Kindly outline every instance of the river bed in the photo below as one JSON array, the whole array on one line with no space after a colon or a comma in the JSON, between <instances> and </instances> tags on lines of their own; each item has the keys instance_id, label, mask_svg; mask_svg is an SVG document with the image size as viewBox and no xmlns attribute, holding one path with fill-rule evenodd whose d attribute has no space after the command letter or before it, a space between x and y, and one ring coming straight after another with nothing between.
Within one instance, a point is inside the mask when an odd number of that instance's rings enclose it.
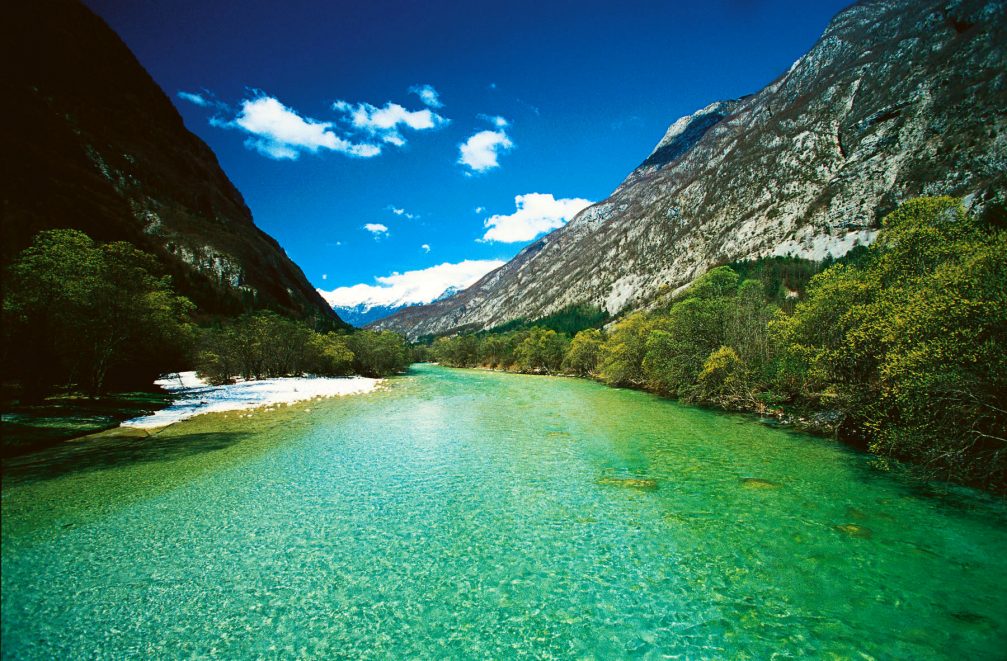
<instances>
[{"instance_id":1,"label":"river bed","mask_svg":"<svg viewBox=\"0 0 1007 661\"><path fill-rule=\"evenodd\" d=\"M766 658L773 654L875 658L1000 658L1007 647L1007 509L1001 501L967 489L928 487L830 440L772 428L750 417L690 408L640 392L610 389L588 381L419 366L371 393L291 404L278 410L211 414L180 422L152 435L139 429L69 444L5 465L2 504L2 629L4 658L118 658L150 655L162 657L537 658Z\"/></svg>"}]
</instances>

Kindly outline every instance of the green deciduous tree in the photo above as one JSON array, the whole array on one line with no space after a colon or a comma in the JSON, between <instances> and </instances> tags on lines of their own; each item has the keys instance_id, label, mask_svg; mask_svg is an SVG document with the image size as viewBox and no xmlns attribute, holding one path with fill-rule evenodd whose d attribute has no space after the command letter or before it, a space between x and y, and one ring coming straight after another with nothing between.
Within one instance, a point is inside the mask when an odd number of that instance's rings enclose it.
<instances>
[{"instance_id":1,"label":"green deciduous tree","mask_svg":"<svg viewBox=\"0 0 1007 661\"><path fill-rule=\"evenodd\" d=\"M403 371L408 367L410 359L410 353L404 339L399 335L391 331L359 331L347 336L347 343L354 356L354 370L359 374L374 377L386 376Z\"/></svg>"},{"instance_id":2,"label":"green deciduous tree","mask_svg":"<svg viewBox=\"0 0 1007 661\"><path fill-rule=\"evenodd\" d=\"M348 339L345 335L333 332L327 333L316 333L311 336L308 344L310 353L309 364L310 371L316 374L324 376L338 376L347 375L352 373L355 355L349 347Z\"/></svg>"},{"instance_id":3,"label":"green deciduous tree","mask_svg":"<svg viewBox=\"0 0 1007 661\"><path fill-rule=\"evenodd\" d=\"M743 410L751 407L756 403L748 368L745 363L732 347L722 346L710 354L704 362L691 393L692 400L700 403L730 410L734 409Z\"/></svg>"},{"instance_id":4,"label":"green deciduous tree","mask_svg":"<svg viewBox=\"0 0 1007 661\"><path fill-rule=\"evenodd\" d=\"M567 336L560 334L553 330L535 327L531 329L526 336L516 347L514 353L516 366L519 371L534 373L552 373L557 372L561 369L568 342Z\"/></svg>"},{"instance_id":5,"label":"green deciduous tree","mask_svg":"<svg viewBox=\"0 0 1007 661\"><path fill-rule=\"evenodd\" d=\"M601 350L598 370L600 379L610 385L621 386L641 386L644 382L643 360L647 350L647 341L653 326L644 313L634 313L625 318L615 326Z\"/></svg>"},{"instance_id":6,"label":"green deciduous tree","mask_svg":"<svg viewBox=\"0 0 1007 661\"><path fill-rule=\"evenodd\" d=\"M599 358L604 341L604 337L599 329L586 329L576 334L572 340L563 363L563 370L578 376L585 377L594 375L597 369Z\"/></svg>"},{"instance_id":7,"label":"green deciduous tree","mask_svg":"<svg viewBox=\"0 0 1007 661\"><path fill-rule=\"evenodd\" d=\"M804 389L829 394L834 404L865 432L874 452L912 459L946 476L1007 485L1007 413L1003 402L1007 400L1007 236L1003 230L986 226L967 214L959 201L949 198L923 198L907 202L885 219L877 241L857 266L835 266L812 279L808 300L797 306L794 316L777 324L793 363L805 369Z\"/></svg>"},{"instance_id":8,"label":"green deciduous tree","mask_svg":"<svg viewBox=\"0 0 1007 661\"><path fill-rule=\"evenodd\" d=\"M189 352L194 330L188 318L193 308L188 300L174 293L168 278L159 275L156 259L125 242L98 244L78 230L49 230L40 233L31 245L16 258L6 275L4 304L5 364L19 375L29 393L42 394L57 383L76 384L92 395L104 393L111 374L125 383L147 382L158 371L175 367Z\"/></svg>"}]
</instances>

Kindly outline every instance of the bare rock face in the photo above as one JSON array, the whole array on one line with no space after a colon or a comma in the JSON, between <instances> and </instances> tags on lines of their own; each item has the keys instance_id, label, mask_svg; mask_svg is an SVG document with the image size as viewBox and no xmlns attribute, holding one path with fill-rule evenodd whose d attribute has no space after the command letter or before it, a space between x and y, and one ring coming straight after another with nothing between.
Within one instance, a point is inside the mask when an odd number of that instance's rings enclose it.
<instances>
[{"instance_id":1,"label":"bare rock face","mask_svg":"<svg viewBox=\"0 0 1007 661\"><path fill-rule=\"evenodd\" d=\"M331 326L342 323L275 241L255 226L242 197L221 169L211 149L187 129L174 106L114 32L99 18L75 0L35 0L5 3L0 11L0 36L4 73L0 82L6 114L1 140L4 165L2 184L2 264L6 264L42 229L75 228L100 241L126 240L158 257L179 291L195 301L203 314L226 315L267 308L292 317L313 318Z\"/></svg>"},{"instance_id":2,"label":"bare rock face","mask_svg":"<svg viewBox=\"0 0 1007 661\"><path fill-rule=\"evenodd\" d=\"M1004 0L868 0L838 13L814 47L777 80L756 94L739 100L718 102L675 122L650 156L605 200L587 209L566 225L525 248L513 260L466 290L434 304L406 309L374 324L416 337L465 329L486 329L516 318L536 319L571 304L597 304L613 314L643 306L661 292L681 287L719 263L776 254L818 259L842 254L874 239L881 218L903 201L919 195L961 195L974 210L1003 206L1007 189L1007 13Z\"/></svg>"}]
</instances>

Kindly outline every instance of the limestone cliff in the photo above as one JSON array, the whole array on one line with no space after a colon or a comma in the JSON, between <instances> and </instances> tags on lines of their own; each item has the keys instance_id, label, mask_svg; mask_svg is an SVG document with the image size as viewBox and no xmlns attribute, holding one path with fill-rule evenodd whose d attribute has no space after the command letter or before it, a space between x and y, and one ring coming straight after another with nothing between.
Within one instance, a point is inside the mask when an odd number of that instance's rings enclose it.
<instances>
[{"instance_id":1,"label":"limestone cliff","mask_svg":"<svg viewBox=\"0 0 1007 661\"><path fill-rule=\"evenodd\" d=\"M525 248L511 261L460 294L431 305L406 309L374 325L417 336L492 327L515 318L536 319L571 304L595 304L614 314L645 305L661 291L678 288L718 263L776 254L818 258L837 256L874 238L881 218L905 199L920 195L946 194L964 197L977 210L1003 207L1007 167L1007 25L1003 0L872 0L853 5L836 16L813 48L775 81L756 94L738 100L718 102L674 123L650 156L605 200L587 209L566 225Z\"/></svg>"}]
</instances>

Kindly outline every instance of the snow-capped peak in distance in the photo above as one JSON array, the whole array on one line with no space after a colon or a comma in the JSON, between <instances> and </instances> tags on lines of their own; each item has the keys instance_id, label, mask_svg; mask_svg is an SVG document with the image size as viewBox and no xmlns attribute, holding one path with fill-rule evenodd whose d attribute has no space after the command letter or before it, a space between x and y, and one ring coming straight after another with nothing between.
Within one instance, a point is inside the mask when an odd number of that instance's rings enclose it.
<instances>
[{"instance_id":1,"label":"snow-capped peak in distance","mask_svg":"<svg viewBox=\"0 0 1007 661\"><path fill-rule=\"evenodd\" d=\"M328 291L318 289L323 298L335 308L359 308L364 312L376 307L396 308L404 306L429 303L441 298L447 291L458 291L466 288L505 262L499 260L466 260L456 263L444 263L424 269L375 277L376 284L359 284L341 287Z\"/></svg>"}]
</instances>

